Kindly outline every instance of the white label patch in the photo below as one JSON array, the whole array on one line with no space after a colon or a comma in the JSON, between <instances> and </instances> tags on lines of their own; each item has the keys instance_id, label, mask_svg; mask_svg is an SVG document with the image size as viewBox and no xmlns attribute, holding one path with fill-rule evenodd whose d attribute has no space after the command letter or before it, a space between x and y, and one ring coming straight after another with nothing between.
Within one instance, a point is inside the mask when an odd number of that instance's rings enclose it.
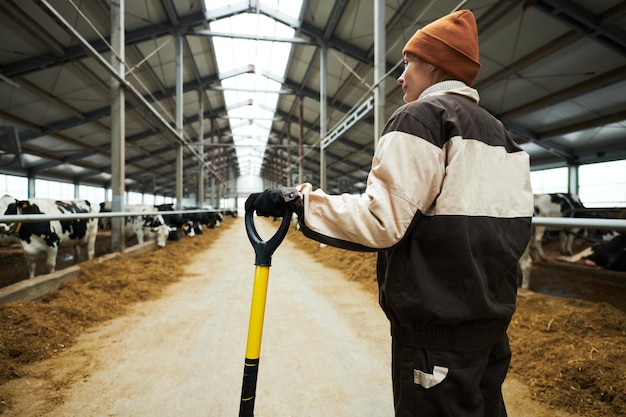
<instances>
[{"instance_id":1,"label":"white label patch","mask_svg":"<svg viewBox=\"0 0 626 417\"><path fill-rule=\"evenodd\" d=\"M437 385L443 381L447 375L448 371L448 368L438 366L434 366L432 375L418 370L414 370L414 383L419 385L427 389L431 388Z\"/></svg>"}]
</instances>

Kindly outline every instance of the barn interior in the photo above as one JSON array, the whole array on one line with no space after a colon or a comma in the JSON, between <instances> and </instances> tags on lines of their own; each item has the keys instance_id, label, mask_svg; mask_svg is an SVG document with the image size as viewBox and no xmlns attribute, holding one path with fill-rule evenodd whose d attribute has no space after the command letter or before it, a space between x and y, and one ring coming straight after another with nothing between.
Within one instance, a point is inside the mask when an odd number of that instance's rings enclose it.
<instances>
[{"instance_id":1,"label":"barn interior","mask_svg":"<svg viewBox=\"0 0 626 417\"><path fill-rule=\"evenodd\" d=\"M457 9L472 9L477 19L482 67L475 82L483 106L502 121L518 144L530 155L531 170L568 169L568 191L577 191L580 166L626 160L626 2L617 0L140 0L0 0L0 173L28 179L25 194L37 195L36 179L96 187L113 194L133 193L164 196L182 206L224 207L243 200L252 192L306 181L331 193L360 193L364 188L382 123L404 102L397 80L402 71L402 47L417 29ZM109 259L119 247L108 230L98 231L95 262L76 263L69 247L58 253L56 273L34 278L48 295L0 305L0 415L48 415L70 401L69 388L96 386L96 394L81 395L76 411L58 415L85 414L91 405L112 414L111 404L143 390L155 395L137 406L145 413L180 415L179 404L156 378L146 385L144 377L158 368L164 380L177 373L180 362L168 369L168 360L190 363L190 336L208 336L196 351L219 353L232 349L223 341L244 325L224 325L204 318L222 318L210 309L249 307L248 286L242 304L221 292L232 283L242 286L253 260L239 219L226 218L221 228L156 249L148 243L129 248L146 253ZM520 288L515 319L511 325L514 360L508 380L521 381L524 391L515 393L511 415L529 417L624 415L626 411L624 352L626 273L578 262L559 262L558 236L554 233L544 244L548 260L535 262L529 289ZM129 311L123 308L159 299L172 312L149 333L155 337L130 346L118 336L96 343L111 348L114 365L127 363L137 355L159 357L153 369L123 368L107 389L94 383L92 349L82 349L79 362L69 353L84 332L100 337L92 328ZM290 259L276 258L271 291L287 288L305 289L301 296L288 295L293 303L308 300L321 283L343 282L327 271L310 278L276 280L281 267L305 255L365 289L378 313L375 259L322 246L292 232L282 246L301 250ZM188 394L187 384L201 380L199 407L181 414L192 415L205 406L215 416L215 404L224 400L224 359L217 357L193 369L204 374L182 380L175 393ZM2 246L0 291L30 284L19 241ZM319 383L307 381L307 391L290 396L275 388L282 413L290 410L285 401L304 398L339 410L328 398L339 398L324 374ZM192 283L193 301L163 297L163 289L181 282ZM295 325L320 323L318 330L292 332L329 340L327 320L302 320ZM281 304L277 324L303 317ZM51 366L48 359L70 356L71 372ZM356 325L363 347L372 338L362 321ZM61 275L67 280L57 293L44 286ZM333 356L352 368L344 373L354 381L353 363L332 351ZM277 355L286 358L309 359L299 350ZM160 316L141 309L135 322ZM309 318L329 309L327 303L313 308ZM190 280L179 264L196 267ZM353 294L328 287L332 297ZM590 243L579 239L574 250L586 249ZM39 258L38 271L45 272L45 259ZM221 397L208 404L205 393ZM361 320L352 309L343 316ZM214 386L205 383L208 376L217 378ZM82 278L66 278L80 269ZM124 385L121 376L138 380ZM320 396L309 387L326 389ZM626 185L625 177L609 179ZM215 278L225 282L216 291ZM189 322L180 316L189 309ZM272 379L284 382L284 374Z\"/></svg>"}]
</instances>

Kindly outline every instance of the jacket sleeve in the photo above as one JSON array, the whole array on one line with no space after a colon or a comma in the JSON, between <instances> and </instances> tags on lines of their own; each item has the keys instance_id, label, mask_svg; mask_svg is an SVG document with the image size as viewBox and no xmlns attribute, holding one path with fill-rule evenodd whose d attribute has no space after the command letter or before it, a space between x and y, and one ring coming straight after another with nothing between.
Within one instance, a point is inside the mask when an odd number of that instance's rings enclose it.
<instances>
[{"instance_id":1,"label":"jacket sleeve","mask_svg":"<svg viewBox=\"0 0 626 417\"><path fill-rule=\"evenodd\" d=\"M445 175L445 155L441 148L415 135L397 129L384 134L381 138L373 159L366 189L363 197L348 194L330 195L320 189L313 191L311 184L305 183L297 187L302 197L304 206L303 233L309 237L327 244L346 249L366 251L375 251L387 249L398 243L403 237L416 216L420 216L428 210L438 195Z\"/></svg>"}]
</instances>

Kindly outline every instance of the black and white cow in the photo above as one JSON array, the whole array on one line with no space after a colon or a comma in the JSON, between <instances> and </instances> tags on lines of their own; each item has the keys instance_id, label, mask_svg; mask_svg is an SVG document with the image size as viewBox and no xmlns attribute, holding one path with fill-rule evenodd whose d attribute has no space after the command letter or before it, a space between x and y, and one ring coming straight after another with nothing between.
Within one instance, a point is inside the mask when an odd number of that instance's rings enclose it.
<instances>
[{"instance_id":1,"label":"black and white cow","mask_svg":"<svg viewBox=\"0 0 626 417\"><path fill-rule=\"evenodd\" d=\"M609 270L622 271L626 271L626 234L622 233L616 235L605 241L597 243L586 249L572 256L560 256L558 260L575 263L583 259L586 264L599 266Z\"/></svg>"},{"instance_id":2,"label":"black and white cow","mask_svg":"<svg viewBox=\"0 0 626 417\"><path fill-rule=\"evenodd\" d=\"M235 218L237 218L238 215L237 210L226 209L223 213L223 216L229 216Z\"/></svg>"},{"instance_id":3,"label":"black and white cow","mask_svg":"<svg viewBox=\"0 0 626 417\"><path fill-rule=\"evenodd\" d=\"M535 217L584 217L583 212L585 208L579 198L575 194L559 193L552 194L534 194ZM575 236L581 231L577 229L559 228L560 250L562 255L573 255L572 247ZM530 249L531 253L536 252L542 260L546 260L542 245L542 241L545 233L548 228L545 226L533 226L534 232L530 244Z\"/></svg>"},{"instance_id":4,"label":"black and white cow","mask_svg":"<svg viewBox=\"0 0 626 417\"><path fill-rule=\"evenodd\" d=\"M524 289L528 289L530 284L530 280L532 271L532 263L533 261L531 253L531 244L529 243L523 253L518 262L518 286Z\"/></svg>"},{"instance_id":5,"label":"black and white cow","mask_svg":"<svg viewBox=\"0 0 626 417\"><path fill-rule=\"evenodd\" d=\"M111 230L112 226L111 222L111 218L102 217L104 218L99 218L99 229L102 230ZM110 201L104 201L99 204L100 209L100 213L107 213L112 211L112 202Z\"/></svg>"},{"instance_id":6,"label":"black and white cow","mask_svg":"<svg viewBox=\"0 0 626 417\"><path fill-rule=\"evenodd\" d=\"M202 211L204 212L198 212L186 213L182 214L184 220L190 221L194 230L195 234L202 234L205 226L211 229L218 227L223 220L223 216L217 212ZM198 209L195 207L189 207L185 209L192 210Z\"/></svg>"},{"instance_id":7,"label":"black and white cow","mask_svg":"<svg viewBox=\"0 0 626 417\"><path fill-rule=\"evenodd\" d=\"M160 212L161 212L166 224L172 228L169 238L171 240L179 240L181 233L187 236L193 237L195 234L193 222L185 218L182 214L174 213L168 214L169 211L175 211L175 208L173 204L161 204L154 207Z\"/></svg>"},{"instance_id":8,"label":"black and white cow","mask_svg":"<svg viewBox=\"0 0 626 417\"><path fill-rule=\"evenodd\" d=\"M125 236L135 235L139 244L143 244L145 239L151 240L155 238L157 246L162 247L166 247L166 242L172 229L166 223L162 215L158 214L147 214L140 216L133 216L125 217ZM147 213L156 211L155 207L148 205L135 204L137 205L125 205L124 212L145 212Z\"/></svg>"},{"instance_id":9,"label":"black and white cow","mask_svg":"<svg viewBox=\"0 0 626 417\"><path fill-rule=\"evenodd\" d=\"M87 219L56 220L37 222L17 222L9 224L5 223L0 224L0 233L15 235L20 240L28 266L30 279L35 277L36 261L39 254L46 252L46 262L49 274L55 271L57 255L60 245L72 245L74 252L74 262L79 261L82 248L87 247L87 259L93 259L95 252L95 244L98 228L98 222L97 218ZM17 215L46 214L50 215L80 213L98 213L98 206L92 206L88 200L79 200L61 201L52 199L34 198L26 200L19 200L5 194L0 200L0 212L4 215Z\"/></svg>"},{"instance_id":10,"label":"black and white cow","mask_svg":"<svg viewBox=\"0 0 626 417\"><path fill-rule=\"evenodd\" d=\"M224 219L223 214L216 212L208 212L206 214L208 218L208 225L210 229L220 226Z\"/></svg>"},{"instance_id":11,"label":"black and white cow","mask_svg":"<svg viewBox=\"0 0 626 417\"><path fill-rule=\"evenodd\" d=\"M531 239L525 251L518 262L520 274L519 284L523 288L529 287L533 261L538 257L545 262L546 258L542 245L543 238L547 230L558 230L560 242L560 250L562 254L572 254L572 247L575 236L579 231L579 229L569 229L565 228L557 229L533 224L531 235ZM556 193L552 194L534 194L534 217L582 217L581 212L584 208L583 204L575 194Z\"/></svg>"}]
</instances>

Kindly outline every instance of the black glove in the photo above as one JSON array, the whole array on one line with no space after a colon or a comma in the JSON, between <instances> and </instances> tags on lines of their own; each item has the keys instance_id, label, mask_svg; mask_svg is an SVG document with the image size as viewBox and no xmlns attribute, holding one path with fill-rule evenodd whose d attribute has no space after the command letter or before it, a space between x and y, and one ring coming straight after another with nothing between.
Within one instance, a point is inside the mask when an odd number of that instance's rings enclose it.
<instances>
[{"instance_id":1,"label":"black glove","mask_svg":"<svg viewBox=\"0 0 626 417\"><path fill-rule=\"evenodd\" d=\"M283 217L285 214L287 206L280 189L267 189L260 193L254 193L249 196L245 203L245 208L246 212L252 211L256 211L257 215L268 217Z\"/></svg>"},{"instance_id":2,"label":"black glove","mask_svg":"<svg viewBox=\"0 0 626 417\"><path fill-rule=\"evenodd\" d=\"M267 189L261 193L254 193L249 196L245 203L245 212L256 211L258 215L268 217L282 217L286 214L284 208L288 208L290 212L295 212L299 217L303 216L304 209L301 197L295 187L283 187L280 189Z\"/></svg>"}]
</instances>

